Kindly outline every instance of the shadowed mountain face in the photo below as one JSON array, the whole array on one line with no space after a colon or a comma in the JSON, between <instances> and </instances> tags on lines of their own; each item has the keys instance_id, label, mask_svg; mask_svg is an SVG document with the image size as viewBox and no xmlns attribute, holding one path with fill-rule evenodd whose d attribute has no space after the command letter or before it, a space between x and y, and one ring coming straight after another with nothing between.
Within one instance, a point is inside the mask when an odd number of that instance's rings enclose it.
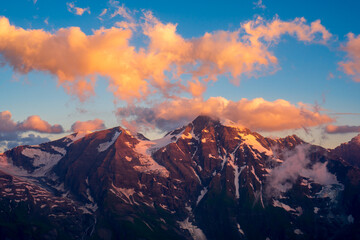
<instances>
[{"instance_id":1,"label":"shadowed mountain face","mask_svg":"<svg viewBox=\"0 0 360 240\"><path fill-rule=\"evenodd\" d=\"M0 155L0 239L200 239L357 239L360 234L360 170L350 164L352 159L346 148L328 150L305 143L295 135L277 139L266 138L245 128L238 128L205 116L200 116L184 127L170 132L162 139L150 141L140 135L134 135L119 127L87 134L75 133L59 140L35 146L19 146Z\"/></svg>"},{"instance_id":2,"label":"shadowed mountain face","mask_svg":"<svg viewBox=\"0 0 360 240\"><path fill-rule=\"evenodd\" d=\"M359 134L350 141L346 143L342 144L331 151L331 153L335 156L333 157L341 158L351 165L356 166L360 169L360 134Z\"/></svg>"}]
</instances>

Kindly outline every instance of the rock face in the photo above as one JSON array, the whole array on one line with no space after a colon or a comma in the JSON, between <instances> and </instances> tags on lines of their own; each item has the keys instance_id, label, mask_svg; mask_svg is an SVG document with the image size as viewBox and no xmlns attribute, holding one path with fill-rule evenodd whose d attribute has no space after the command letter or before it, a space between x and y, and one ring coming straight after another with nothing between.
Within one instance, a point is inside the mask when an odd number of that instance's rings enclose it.
<instances>
[{"instance_id":1,"label":"rock face","mask_svg":"<svg viewBox=\"0 0 360 240\"><path fill-rule=\"evenodd\" d=\"M184 127L170 132L162 139L150 141L141 135L135 135L119 127L84 135L76 133L59 140L35 146L20 146L0 155L0 239L199 239L360 239L360 169L344 162L347 149L331 151L305 143L295 135L278 139L266 138L245 128L238 128L204 116L200 116Z\"/></svg>"},{"instance_id":2,"label":"rock face","mask_svg":"<svg viewBox=\"0 0 360 240\"><path fill-rule=\"evenodd\" d=\"M346 143L342 144L331 151L334 156L340 158L341 158L351 165L356 166L360 168L360 134L359 134L350 141Z\"/></svg>"}]
</instances>

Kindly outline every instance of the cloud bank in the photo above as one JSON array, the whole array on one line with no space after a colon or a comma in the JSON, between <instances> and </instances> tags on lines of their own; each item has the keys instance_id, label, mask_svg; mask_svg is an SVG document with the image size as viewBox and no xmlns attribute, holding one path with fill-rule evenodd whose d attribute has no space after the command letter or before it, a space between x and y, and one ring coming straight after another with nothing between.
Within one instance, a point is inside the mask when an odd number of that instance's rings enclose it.
<instances>
[{"instance_id":1,"label":"cloud bank","mask_svg":"<svg viewBox=\"0 0 360 240\"><path fill-rule=\"evenodd\" d=\"M0 17L0 53L4 62L20 73L25 74L34 70L49 73L57 77L58 84L64 88L69 94L74 95L83 100L95 94L94 88L98 75L108 78L108 88L117 99L123 100L131 103L135 100L144 100L150 95L162 96L166 98L182 92L190 93L193 97L198 97L203 94L209 81L216 81L220 75L226 75L233 83L238 83L243 76L251 77L271 73L277 69L277 57L269 50L269 46L276 44L282 35L287 34L296 38L300 41L311 43L325 43L332 36L318 20L308 24L304 18L297 18L291 21L283 21L277 18L270 21L266 21L260 18L241 24L240 28L234 31L215 31L196 38L186 39L177 32L177 25L172 23L164 23L160 21L149 11L143 11L141 17L133 16L136 12L131 12L122 6L109 16L122 17L124 21L119 22L109 29L101 28L88 35L77 27L62 28L53 33L40 29L24 29L12 25L6 17ZM149 42L146 46L138 48L130 43L134 33L142 35ZM87 9L78 10L71 2L68 7L77 14L82 14Z\"/></svg>"},{"instance_id":2,"label":"cloud bank","mask_svg":"<svg viewBox=\"0 0 360 240\"><path fill-rule=\"evenodd\" d=\"M21 122L16 122L12 119L12 115L10 111L4 111L0 113L0 152L14 147L20 145L27 145L38 144L43 142L50 141L50 139L45 137L37 136L35 134L31 133L27 135L23 134L29 131L32 131L40 133L47 133L54 134L63 133L64 131L62 126L58 124L51 125L47 122L36 115L30 116L25 120Z\"/></svg>"},{"instance_id":3,"label":"cloud bank","mask_svg":"<svg viewBox=\"0 0 360 240\"><path fill-rule=\"evenodd\" d=\"M337 134L352 133L356 133L360 132L360 126L353 126L345 125L339 126L331 125L327 125L325 129L326 133L333 134Z\"/></svg>"},{"instance_id":4,"label":"cloud bank","mask_svg":"<svg viewBox=\"0 0 360 240\"><path fill-rule=\"evenodd\" d=\"M25 120L21 122L16 122L12 119L12 115L10 111L2 111L4 112L0 112L0 132L18 132L33 131L41 133L63 133L64 131L61 125L57 124L53 125L51 125L47 122L41 119L39 116L35 115L29 117Z\"/></svg>"},{"instance_id":5,"label":"cloud bank","mask_svg":"<svg viewBox=\"0 0 360 240\"><path fill-rule=\"evenodd\" d=\"M46 137L42 137L31 133L27 135L23 136L21 134L12 132L8 133L0 132L0 152L2 152L20 145L34 145L50 141L50 139Z\"/></svg>"},{"instance_id":6,"label":"cloud bank","mask_svg":"<svg viewBox=\"0 0 360 240\"><path fill-rule=\"evenodd\" d=\"M43 120L38 116L34 115L29 117L25 120L21 122L16 122L12 119L12 115L10 111L4 111L0 113L0 152L14 147L20 145L31 145L46 142L51 140L47 137L43 137L30 133L26 135L26 133L30 131L40 133L57 134L65 132L62 126L58 124L51 125L47 122ZM84 132L105 129L106 127L103 120L99 119L93 119L95 120L81 121L76 121L71 127L70 132Z\"/></svg>"},{"instance_id":7,"label":"cloud bank","mask_svg":"<svg viewBox=\"0 0 360 240\"><path fill-rule=\"evenodd\" d=\"M334 120L328 116L311 109L310 106L300 103L295 105L285 100L279 99L272 102L259 98L251 100L244 98L236 102L220 97L212 97L207 100L199 99L179 98L161 103L149 108L130 106L118 108L117 113L119 117L127 120L123 125L142 125L151 128L158 128L162 130L170 130L191 121L200 114L208 115L220 118L228 119L238 124L249 128L255 131L277 131L291 129L296 129L306 127L311 127L331 122Z\"/></svg>"}]
</instances>

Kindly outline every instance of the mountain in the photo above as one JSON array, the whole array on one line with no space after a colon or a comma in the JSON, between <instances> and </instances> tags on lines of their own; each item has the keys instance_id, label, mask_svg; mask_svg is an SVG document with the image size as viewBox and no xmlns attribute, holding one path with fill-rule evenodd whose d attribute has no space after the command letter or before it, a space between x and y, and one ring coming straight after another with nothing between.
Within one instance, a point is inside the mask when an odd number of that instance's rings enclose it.
<instances>
[{"instance_id":1,"label":"mountain","mask_svg":"<svg viewBox=\"0 0 360 240\"><path fill-rule=\"evenodd\" d=\"M0 155L0 239L345 239L360 239L360 169L344 160L346 150L336 152L306 143L294 135L279 139L266 138L257 133L205 116L200 116L187 125L170 132L162 139L151 141L140 134L133 134L119 127L87 134L75 133L59 140L34 146L19 146Z\"/></svg>"},{"instance_id":2,"label":"mountain","mask_svg":"<svg viewBox=\"0 0 360 240\"><path fill-rule=\"evenodd\" d=\"M346 143L342 144L331 151L331 153L335 156L333 157L341 158L348 163L354 166L356 166L360 168L360 134L359 134L350 141Z\"/></svg>"}]
</instances>

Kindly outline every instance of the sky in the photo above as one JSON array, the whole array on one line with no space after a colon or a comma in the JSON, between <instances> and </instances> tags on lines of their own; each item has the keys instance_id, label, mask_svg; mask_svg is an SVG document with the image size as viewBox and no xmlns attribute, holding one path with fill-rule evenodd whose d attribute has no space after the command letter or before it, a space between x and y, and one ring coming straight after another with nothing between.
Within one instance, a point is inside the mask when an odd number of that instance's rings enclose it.
<instances>
[{"instance_id":1,"label":"sky","mask_svg":"<svg viewBox=\"0 0 360 240\"><path fill-rule=\"evenodd\" d=\"M179 2L159 1L105 1L85 0L69 1L17 0L0 2L0 152L21 144L36 144L57 139L76 131L95 131L120 125L134 132L141 132L151 139L160 137L168 131L186 124L201 114L229 120L239 127L245 127L269 137L282 137L295 133L306 141L332 149L360 133L360 24L360 2L354 1L261 1L183 1Z\"/></svg>"}]
</instances>

